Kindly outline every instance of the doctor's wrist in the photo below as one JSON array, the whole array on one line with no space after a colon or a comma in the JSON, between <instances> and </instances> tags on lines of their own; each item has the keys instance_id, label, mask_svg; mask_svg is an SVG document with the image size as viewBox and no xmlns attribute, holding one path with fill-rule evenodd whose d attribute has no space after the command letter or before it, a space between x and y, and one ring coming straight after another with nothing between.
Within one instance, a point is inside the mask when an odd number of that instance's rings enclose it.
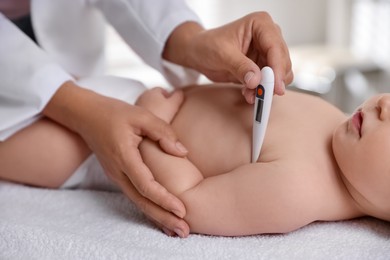
<instances>
[{"instance_id":1,"label":"doctor's wrist","mask_svg":"<svg viewBox=\"0 0 390 260\"><path fill-rule=\"evenodd\" d=\"M193 37L205 30L200 24L195 22L190 21L181 24L176 27L169 37L163 50L162 57L166 60L185 67L192 68L191 55L191 45Z\"/></svg>"},{"instance_id":2,"label":"doctor's wrist","mask_svg":"<svg viewBox=\"0 0 390 260\"><path fill-rule=\"evenodd\" d=\"M95 99L94 96L99 96L98 94L92 91L82 88L72 81L68 81L63 83L53 96L44 109L42 113L49 118L58 123L62 125L72 131L76 132L80 134L81 129L84 116L93 113L90 108L89 104Z\"/></svg>"}]
</instances>

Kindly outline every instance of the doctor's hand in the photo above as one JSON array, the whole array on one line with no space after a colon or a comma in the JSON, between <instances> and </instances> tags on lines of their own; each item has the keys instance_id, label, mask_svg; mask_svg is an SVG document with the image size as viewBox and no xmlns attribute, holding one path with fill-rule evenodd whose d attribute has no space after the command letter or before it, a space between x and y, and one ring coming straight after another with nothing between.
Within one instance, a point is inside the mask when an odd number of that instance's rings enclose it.
<instances>
[{"instance_id":1,"label":"doctor's hand","mask_svg":"<svg viewBox=\"0 0 390 260\"><path fill-rule=\"evenodd\" d=\"M178 156L185 156L188 152L177 140L176 135L168 124L145 109L137 106L133 106L119 100L106 97L79 87L72 82L66 82L57 92L45 108L44 113L47 116L79 134L95 154L107 174L121 189L128 198L132 201L144 212L147 217L153 221L169 235L178 234L181 238L189 235L189 226L183 219L186 213L184 204L156 181L148 168L143 162L138 147L143 138L146 137L157 142L165 152Z\"/></svg>"},{"instance_id":2,"label":"doctor's hand","mask_svg":"<svg viewBox=\"0 0 390 260\"><path fill-rule=\"evenodd\" d=\"M170 61L196 70L208 77L210 80L218 82L234 82L244 84L243 93L248 103L254 103L254 90L260 82L261 77L260 68L265 66L269 66L273 69L275 76L275 85L274 92L279 95L283 95L285 90L285 86L291 83L293 79L293 73L288 48L284 40L280 29L278 25L274 23L270 15L264 12L256 12L221 27L209 30L204 30L199 24L192 22L188 22L181 25L175 29L169 38L164 50L163 57Z\"/></svg>"}]
</instances>

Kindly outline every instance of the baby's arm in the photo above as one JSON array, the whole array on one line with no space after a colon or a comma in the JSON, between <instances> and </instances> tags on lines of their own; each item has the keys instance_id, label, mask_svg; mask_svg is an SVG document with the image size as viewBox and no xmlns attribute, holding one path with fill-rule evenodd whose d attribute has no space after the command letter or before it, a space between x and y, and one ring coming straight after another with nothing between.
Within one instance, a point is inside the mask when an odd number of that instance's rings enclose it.
<instances>
[{"instance_id":1,"label":"baby's arm","mask_svg":"<svg viewBox=\"0 0 390 260\"><path fill-rule=\"evenodd\" d=\"M48 119L43 118L18 132L3 142L0 142L0 179L31 185L45 187L56 188L63 184L77 168L88 156L91 152L81 137L56 123Z\"/></svg>"},{"instance_id":2,"label":"baby's arm","mask_svg":"<svg viewBox=\"0 0 390 260\"><path fill-rule=\"evenodd\" d=\"M311 208L302 180L293 179L294 174L290 174L272 163L245 164L230 172L206 178L194 187L182 193L179 197L186 207L187 213L185 220L189 223L191 232L215 235L234 236L248 235L266 233L285 233L299 228L313 221L315 209ZM174 164L171 169L174 170Z\"/></svg>"},{"instance_id":3,"label":"baby's arm","mask_svg":"<svg viewBox=\"0 0 390 260\"><path fill-rule=\"evenodd\" d=\"M146 163L153 173L155 178L172 193L176 195L183 201L187 212L185 219L189 225L192 233L229 236L236 236L266 233L283 233L291 231L310 223L312 220L307 213L310 206L304 204L307 200L303 186L303 182L295 179L277 166L271 163L260 163L243 165L230 172L211 177L204 178L197 168L186 158L180 158L169 155L160 150L157 144L149 141L142 144L141 149L142 155Z\"/></svg>"}]
</instances>

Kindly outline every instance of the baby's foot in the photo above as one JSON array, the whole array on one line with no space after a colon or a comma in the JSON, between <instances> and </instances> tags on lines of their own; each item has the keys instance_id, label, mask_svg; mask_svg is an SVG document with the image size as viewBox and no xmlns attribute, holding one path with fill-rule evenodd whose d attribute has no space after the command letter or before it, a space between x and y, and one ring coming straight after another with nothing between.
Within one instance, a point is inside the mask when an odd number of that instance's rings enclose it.
<instances>
[{"instance_id":1,"label":"baby's foot","mask_svg":"<svg viewBox=\"0 0 390 260\"><path fill-rule=\"evenodd\" d=\"M179 90L174 91L169 93L168 91L162 88L157 87L146 91L137 99L136 105L143 107L147 109L155 115L162 119L168 123L171 122L178 111L180 107L183 102L184 98L183 92Z\"/></svg>"}]
</instances>

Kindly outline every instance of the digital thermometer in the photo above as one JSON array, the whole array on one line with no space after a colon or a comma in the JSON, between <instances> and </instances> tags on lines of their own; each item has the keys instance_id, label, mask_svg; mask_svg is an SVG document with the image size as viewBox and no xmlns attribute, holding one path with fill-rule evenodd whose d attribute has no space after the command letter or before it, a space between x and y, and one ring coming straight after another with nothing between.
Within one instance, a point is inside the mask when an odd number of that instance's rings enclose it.
<instances>
[{"instance_id":1,"label":"digital thermometer","mask_svg":"<svg viewBox=\"0 0 390 260\"><path fill-rule=\"evenodd\" d=\"M254 163L258 160L263 142L269 118L271 107L274 89L274 75L273 70L269 67L264 67L261 71L261 78L260 85L256 88L256 92L254 108L253 130L252 149L252 163Z\"/></svg>"}]
</instances>

